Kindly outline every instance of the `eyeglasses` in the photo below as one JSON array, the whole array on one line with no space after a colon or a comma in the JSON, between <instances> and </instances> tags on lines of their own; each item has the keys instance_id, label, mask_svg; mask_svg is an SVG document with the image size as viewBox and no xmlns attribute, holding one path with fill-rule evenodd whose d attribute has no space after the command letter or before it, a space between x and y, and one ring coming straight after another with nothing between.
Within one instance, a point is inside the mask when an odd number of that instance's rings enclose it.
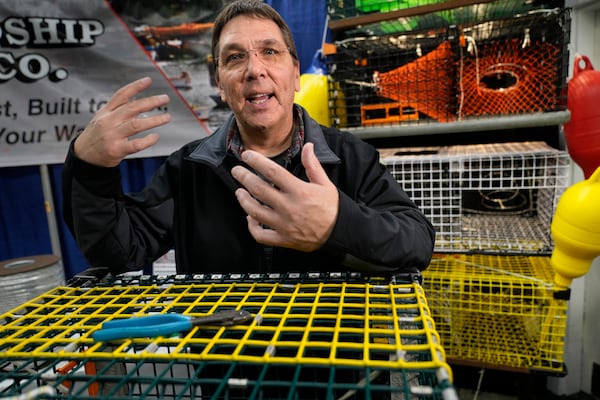
<instances>
[{"instance_id":1,"label":"eyeglasses","mask_svg":"<svg viewBox=\"0 0 600 400\"><path fill-rule=\"evenodd\" d=\"M290 52L289 48L285 49L281 48L267 47L254 49L243 51L234 51L224 54L223 57L214 59L218 66L220 62L223 68L229 70L238 70L246 66L248 62L251 52L255 53L259 60L265 65L272 66L280 64L283 59L285 54Z\"/></svg>"}]
</instances>

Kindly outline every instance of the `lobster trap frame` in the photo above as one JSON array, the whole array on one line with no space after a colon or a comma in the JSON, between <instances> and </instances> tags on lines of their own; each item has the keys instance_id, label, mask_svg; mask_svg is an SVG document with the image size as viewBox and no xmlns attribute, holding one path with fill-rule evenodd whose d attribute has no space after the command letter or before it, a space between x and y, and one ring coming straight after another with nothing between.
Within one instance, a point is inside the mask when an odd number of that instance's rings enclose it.
<instances>
[{"instance_id":1,"label":"lobster trap frame","mask_svg":"<svg viewBox=\"0 0 600 400\"><path fill-rule=\"evenodd\" d=\"M363 277L359 274L343 273L289 274L219 274L188 276L123 276L90 285L57 288L1 316L0 337L0 395L83 399L99 397L161 399L189 399L328 398L367 399L379 396L390 399L456 399L450 371L417 276L410 275L402 282ZM245 309L256 316L249 325L196 327L175 337L125 339L112 342L95 342L91 335L104 321L154 313L184 313L191 316L200 316L231 308Z\"/></svg>"},{"instance_id":2,"label":"lobster trap frame","mask_svg":"<svg viewBox=\"0 0 600 400\"><path fill-rule=\"evenodd\" d=\"M563 356L567 324L569 290L557 290L553 283L554 273L548 256L510 256L483 254L435 254L429 267L424 273L424 286L440 336L450 362L463 365L526 372L532 372L560 376L566 373Z\"/></svg>"}]
</instances>

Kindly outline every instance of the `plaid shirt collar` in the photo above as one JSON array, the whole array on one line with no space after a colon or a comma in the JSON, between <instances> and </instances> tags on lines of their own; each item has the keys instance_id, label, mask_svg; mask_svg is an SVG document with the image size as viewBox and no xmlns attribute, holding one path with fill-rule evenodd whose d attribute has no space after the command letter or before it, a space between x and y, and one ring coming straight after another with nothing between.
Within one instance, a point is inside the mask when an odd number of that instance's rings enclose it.
<instances>
[{"instance_id":1,"label":"plaid shirt collar","mask_svg":"<svg viewBox=\"0 0 600 400\"><path fill-rule=\"evenodd\" d=\"M282 153L272 158L275 161L286 168L290 165L292 158L299 154L304 143L304 124L302 114L302 110L294 104L294 124L292 142L290 147ZM239 160L241 160L241 153L245 150L241 138L235 118L234 117L228 129L226 147L227 145L227 151L234 155Z\"/></svg>"}]
</instances>

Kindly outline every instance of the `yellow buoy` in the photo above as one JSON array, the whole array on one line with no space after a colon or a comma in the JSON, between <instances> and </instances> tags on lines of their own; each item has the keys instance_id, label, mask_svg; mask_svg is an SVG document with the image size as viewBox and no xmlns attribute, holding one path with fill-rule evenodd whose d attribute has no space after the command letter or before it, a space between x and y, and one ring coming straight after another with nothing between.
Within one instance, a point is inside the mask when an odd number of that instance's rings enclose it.
<instances>
[{"instance_id":1,"label":"yellow buoy","mask_svg":"<svg viewBox=\"0 0 600 400\"><path fill-rule=\"evenodd\" d=\"M589 179L577 183L568 188L561 197L556 208L551 227L554 244L554 248L551 258L551 263L555 273L555 284L560 287L568 288L572 280L587 273L594 259L600 255L600 167L595 170Z\"/></svg>"},{"instance_id":2,"label":"yellow buoy","mask_svg":"<svg viewBox=\"0 0 600 400\"><path fill-rule=\"evenodd\" d=\"M329 80L324 63L322 51L318 50L313 58L311 66L307 71L300 76L300 91L296 92L295 97L295 102L305 108L310 115L321 125L328 126L332 126L332 118L329 110L334 108L338 110L343 107L343 99L342 92L337 84L334 84L332 93L330 93ZM343 117L345 124L345 114Z\"/></svg>"}]
</instances>

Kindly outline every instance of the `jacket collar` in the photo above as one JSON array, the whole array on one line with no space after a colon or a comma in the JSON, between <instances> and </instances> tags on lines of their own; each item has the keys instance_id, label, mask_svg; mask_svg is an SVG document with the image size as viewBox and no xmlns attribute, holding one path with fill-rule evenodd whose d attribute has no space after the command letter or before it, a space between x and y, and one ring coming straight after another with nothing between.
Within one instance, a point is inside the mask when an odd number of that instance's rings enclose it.
<instances>
[{"instance_id":1,"label":"jacket collar","mask_svg":"<svg viewBox=\"0 0 600 400\"><path fill-rule=\"evenodd\" d=\"M194 161L200 161L205 162L216 167L223 163L227 153L226 144L228 128L232 122L234 117L232 113L225 122L213 133L205 139L201 141L195 149L190 153L189 158ZM305 109L296 104L294 106L300 108L303 114L305 141L314 143L315 154L321 163L328 164L340 163L340 159L331 149L327 143L320 125L312 118L309 115Z\"/></svg>"}]
</instances>

